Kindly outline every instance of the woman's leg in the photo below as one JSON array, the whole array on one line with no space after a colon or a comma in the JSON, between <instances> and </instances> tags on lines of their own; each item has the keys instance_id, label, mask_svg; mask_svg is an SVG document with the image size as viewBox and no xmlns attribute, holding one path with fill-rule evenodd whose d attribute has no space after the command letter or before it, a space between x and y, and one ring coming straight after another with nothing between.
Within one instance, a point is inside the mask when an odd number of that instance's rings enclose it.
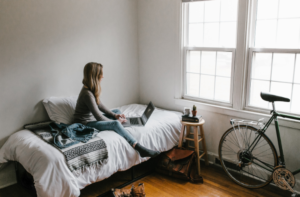
<instances>
[{"instance_id":1,"label":"woman's leg","mask_svg":"<svg viewBox=\"0 0 300 197\"><path fill-rule=\"evenodd\" d=\"M111 110L111 111L117 114L121 114L121 111L118 109L115 109ZM110 119L115 120L116 120L115 117L109 116L111 115L103 114L104 116Z\"/></svg>"},{"instance_id":2,"label":"woman's leg","mask_svg":"<svg viewBox=\"0 0 300 197\"><path fill-rule=\"evenodd\" d=\"M107 130L112 130L119 134L120 135L124 138L125 138L128 143L132 146L136 143L136 141L130 133L128 133L128 131L124 129L120 122L118 120L114 120L112 121L97 121L89 122L85 125L87 126L95 128L100 131Z\"/></svg>"},{"instance_id":3,"label":"woman's leg","mask_svg":"<svg viewBox=\"0 0 300 197\"><path fill-rule=\"evenodd\" d=\"M141 157L155 157L160 154L160 152L151 150L144 147L138 143L137 142L133 137L133 136L126 131L118 120L114 120L112 121L99 121L89 122L85 125L87 126L95 128L100 131L107 130L113 130L124 138L126 139L126 141L138 151Z\"/></svg>"}]
</instances>

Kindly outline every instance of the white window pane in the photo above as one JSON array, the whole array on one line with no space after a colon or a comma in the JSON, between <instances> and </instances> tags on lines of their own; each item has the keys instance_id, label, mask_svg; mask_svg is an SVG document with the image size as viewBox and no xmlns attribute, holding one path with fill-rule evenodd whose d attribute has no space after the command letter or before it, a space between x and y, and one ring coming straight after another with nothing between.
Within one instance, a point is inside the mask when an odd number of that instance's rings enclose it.
<instances>
[{"instance_id":1,"label":"white window pane","mask_svg":"<svg viewBox=\"0 0 300 197\"><path fill-rule=\"evenodd\" d=\"M208 74L215 75L216 56L216 52L202 52L201 59L201 73L204 74Z\"/></svg>"},{"instance_id":2,"label":"white window pane","mask_svg":"<svg viewBox=\"0 0 300 197\"><path fill-rule=\"evenodd\" d=\"M218 0L214 0L216 1L206 1L205 4L205 9L204 13L205 11L204 21L207 22L214 22L219 21L220 13L220 1Z\"/></svg>"},{"instance_id":3,"label":"white window pane","mask_svg":"<svg viewBox=\"0 0 300 197\"><path fill-rule=\"evenodd\" d=\"M300 1L298 0L282 0L280 1L279 12L279 18L285 18L300 17L300 13L299 11L300 5Z\"/></svg>"},{"instance_id":4,"label":"white window pane","mask_svg":"<svg viewBox=\"0 0 300 197\"><path fill-rule=\"evenodd\" d=\"M236 22L221 22L220 25L220 47L234 47L235 49L236 43Z\"/></svg>"},{"instance_id":5,"label":"white window pane","mask_svg":"<svg viewBox=\"0 0 300 197\"><path fill-rule=\"evenodd\" d=\"M293 91L292 103L291 112L296 113L300 113L300 85L296 84L294 84Z\"/></svg>"},{"instance_id":6,"label":"white window pane","mask_svg":"<svg viewBox=\"0 0 300 197\"><path fill-rule=\"evenodd\" d=\"M216 75L220 76L224 76L229 77L231 76L231 72L232 58L232 53L230 52L217 52L217 66Z\"/></svg>"},{"instance_id":7,"label":"white window pane","mask_svg":"<svg viewBox=\"0 0 300 197\"><path fill-rule=\"evenodd\" d=\"M300 19L279 19L278 21L277 40L277 47L284 48L299 48L299 44L300 24Z\"/></svg>"},{"instance_id":8,"label":"white window pane","mask_svg":"<svg viewBox=\"0 0 300 197\"><path fill-rule=\"evenodd\" d=\"M189 21L190 23L197 22L203 22L204 16L204 2L193 2L189 4Z\"/></svg>"},{"instance_id":9,"label":"white window pane","mask_svg":"<svg viewBox=\"0 0 300 197\"><path fill-rule=\"evenodd\" d=\"M276 95L285 97L289 98L291 97L292 85L292 84L287 83L271 82L271 94L275 94ZM290 111L290 103L288 102L275 102L275 106L276 110L285 111Z\"/></svg>"},{"instance_id":10,"label":"white window pane","mask_svg":"<svg viewBox=\"0 0 300 197\"><path fill-rule=\"evenodd\" d=\"M252 106L266 108L268 108L268 102L265 101L260 97L260 93L263 92L269 92L269 87L270 83L268 81L252 80L251 79L250 97L250 103L248 103Z\"/></svg>"},{"instance_id":11,"label":"white window pane","mask_svg":"<svg viewBox=\"0 0 300 197\"><path fill-rule=\"evenodd\" d=\"M294 63L295 58L295 54L281 53L274 53L273 58L272 78L273 81L279 81L288 82L292 82L293 77Z\"/></svg>"},{"instance_id":12,"label":"white window pane","mask_svg":"<svg viewBox=\"0 0 300 197\"><path fill-rule=\"evenodd\" d=\"M294 76L294 83L300 83L300 54L297 54L296 60L296 64Z\"/></svg>"},{"instance_id":13,"label":"white window pane","mask_svg":"<svg viewBox=\"0 0 300 197\"><path fill-rule=\"evenodd\" d=\"M224 102L229 102L230 98L230 78L220 77L216 77L215 96L215 100L226 101Z\"/></svg>"},{"instance_id":14,"label":"white window pane","mask_svg":"<svg viewBox=\"0 0 300 197\"><path fill-rule=\"evenodd\" d=\"M222 0L221 3L221 18L220 16L221 21L236 21L237 19L237 9L238 1L236 0Z\"/></svg>"},{"instance_id":15,"label":"white window pane","mask_svg":"<svg viewBox=\"0 0 300 197\"><path fill-rule=\"evenodd\" d=\"M209 99L213 99L214 95L214 83L215 79L214 79L215 77L213 76L201 75L200 88L200 97L203 98Z\"/></svg>"},{"instance_id":16,"label":"white window pane","mask_svg":"<svg viewBox=\"0 0 300 197\"><path fill-rule=\"evenodd\" d=\"M218 46L219 40L219 23L204 23L204 46Z\"/></svg>"},{"instance_id":17,"label":"white window pane","mask_svg":"<svg viewBox=\"0 0 300 197\"><path fill-rule=\"evenodd\" d=\"M258 47L273 47L275 44L276 38L276 34L277 20L267 20L259 21L259 19L256 23L256 29L255 42L255 46Z\"/></svg>"},{"instance_id":18,"label":"white window pane","mask_svg":"<svg viewBox=\"0 0 300 197\"><path fill-rule=\"evenodd\" d=\"M189 46L199 46L203 45L203 23L199 23L201 24L189 24Z\"/></svg>"},{"instance_id":19,"label":"white window pane","mask_svg":"<svg viewBox=\"0 0 300 197\"><path fill-rule=\"evenodd\" d=\"M278 0L258 0L257 15L257 19L273 19L277 18L278 10Z\"/></svg>"},{"instance_id":20,"label":"white window pane","mask_svg":"<svg viewBox=\"0 0 300 197\"><path fill-rule=\"evenodd\" d=\"M253 58L251 78L258 79L270 80L271 71L272 55L271 53L253 53Z\"/></svg>"},{"instance_id":21,"label":"white window pane","mask_svg":"<svg viewBox=\"0 0 300 197\"><path fill-rule=\"evenodd\" d=\"M189 57L188 56L189 60L187 66L187 72L200 73L200 51L191 51L188 53Z\"/></svg>"},{"instance_id":22,"label":"white window pane","mask_svg":"<svg viewBox=\"0 0 300 197\"><path fill-rule=\"evenodd\" d=\"M187 73L187 90L186 94L191 96L195 96L198 97L199 95L199 79L200 75L199 74L195 74Z\"/></svg>"}]
</instances>

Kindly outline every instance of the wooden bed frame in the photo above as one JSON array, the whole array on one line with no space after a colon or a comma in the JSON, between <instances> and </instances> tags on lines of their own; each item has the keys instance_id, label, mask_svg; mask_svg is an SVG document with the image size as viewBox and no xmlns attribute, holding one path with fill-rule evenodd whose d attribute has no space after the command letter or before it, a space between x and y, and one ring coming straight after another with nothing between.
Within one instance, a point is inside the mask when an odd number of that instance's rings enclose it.
<instances>
[{"instance_id":1,"label":"wooden bed frame","mask_svg":"<svg viewBox=\"0 0 300 197\"><path fill-rule=\"evenodd\" d=\"M157 157L153 159L150 159L147 161L132 167L129 169L125 171L121 171L114 174L114 176L119 174L123 174L124 177L124 173L128 173L126 177L130 177L129 180L120 180L125 182L124 183L113 188L122 188L146 176L152 173L155 169L158 157ZM37 196L36 191L34 185L34 180L32 175L26 171L22 165L18 162L15 162L15 167L17 179L18 184L19 184L25 188L31 195L35 197ZM113 197L112 190L111 192L112 187L104 192L100 193L98 197L109 197L109 196Z\"/></svg>"}]
</instances>

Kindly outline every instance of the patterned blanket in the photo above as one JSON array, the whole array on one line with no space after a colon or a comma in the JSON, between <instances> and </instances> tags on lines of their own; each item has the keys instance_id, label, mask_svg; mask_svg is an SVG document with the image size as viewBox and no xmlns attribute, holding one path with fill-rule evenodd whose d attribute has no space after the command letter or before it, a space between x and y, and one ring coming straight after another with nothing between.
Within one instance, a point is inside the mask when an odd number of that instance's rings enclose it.
<instances>
[{"instance_id":1,"label":"patterned blanket","mask_svg":"<svg viewBox=\"0 0 300 197\"><path fill-rule=\"evenodd\" d=\"M40 137L46 142L53 146L63 153L64 157L65 155L67 165L72 173L76 175L80 175L82 170L83 171L88 167L94 166L99 169L103 164L107 163L108 158L108 154L106 145L103 139L97 136L97 135L91 139L86 143L79 143L66 148L61 149L54 144L53 137L50 127L48 126L51 122L52 121L45 122L29 124L25 125L24 128L30 130Z\"/></svg>"}]
</instances>

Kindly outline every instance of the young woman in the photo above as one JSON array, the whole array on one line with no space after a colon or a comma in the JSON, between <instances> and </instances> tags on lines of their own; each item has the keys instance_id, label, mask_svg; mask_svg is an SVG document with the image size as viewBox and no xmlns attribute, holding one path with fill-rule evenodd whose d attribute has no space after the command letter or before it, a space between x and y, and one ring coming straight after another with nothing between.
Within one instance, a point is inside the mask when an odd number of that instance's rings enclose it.
<instances>
[{"instance_id":1,"label":"young woman","mask_svg":"<svg viewBox=\"0 0 300 197\"><path fill-rule=\"evenodd\" d=\"M93 127L100 131L107 130L113 130L124 138L132 147L138 151L141 157L154 157L161 153L160 152L147 149L138 143L132 135L122 126L122 122L126 121L124 114L121 114L120 110L116 109L111 111L108 109L101 103L100 98L101 88L100 83L103 77L103 67L101 64L92 62L85 65L84 70L83 86L79 95L76 106L75 111L74 118L74 122L83 124L90 127ZM98 121L93 121L93 116ZM105 113L103 115L100 110Z\"/></svg>"}]
</instances>

